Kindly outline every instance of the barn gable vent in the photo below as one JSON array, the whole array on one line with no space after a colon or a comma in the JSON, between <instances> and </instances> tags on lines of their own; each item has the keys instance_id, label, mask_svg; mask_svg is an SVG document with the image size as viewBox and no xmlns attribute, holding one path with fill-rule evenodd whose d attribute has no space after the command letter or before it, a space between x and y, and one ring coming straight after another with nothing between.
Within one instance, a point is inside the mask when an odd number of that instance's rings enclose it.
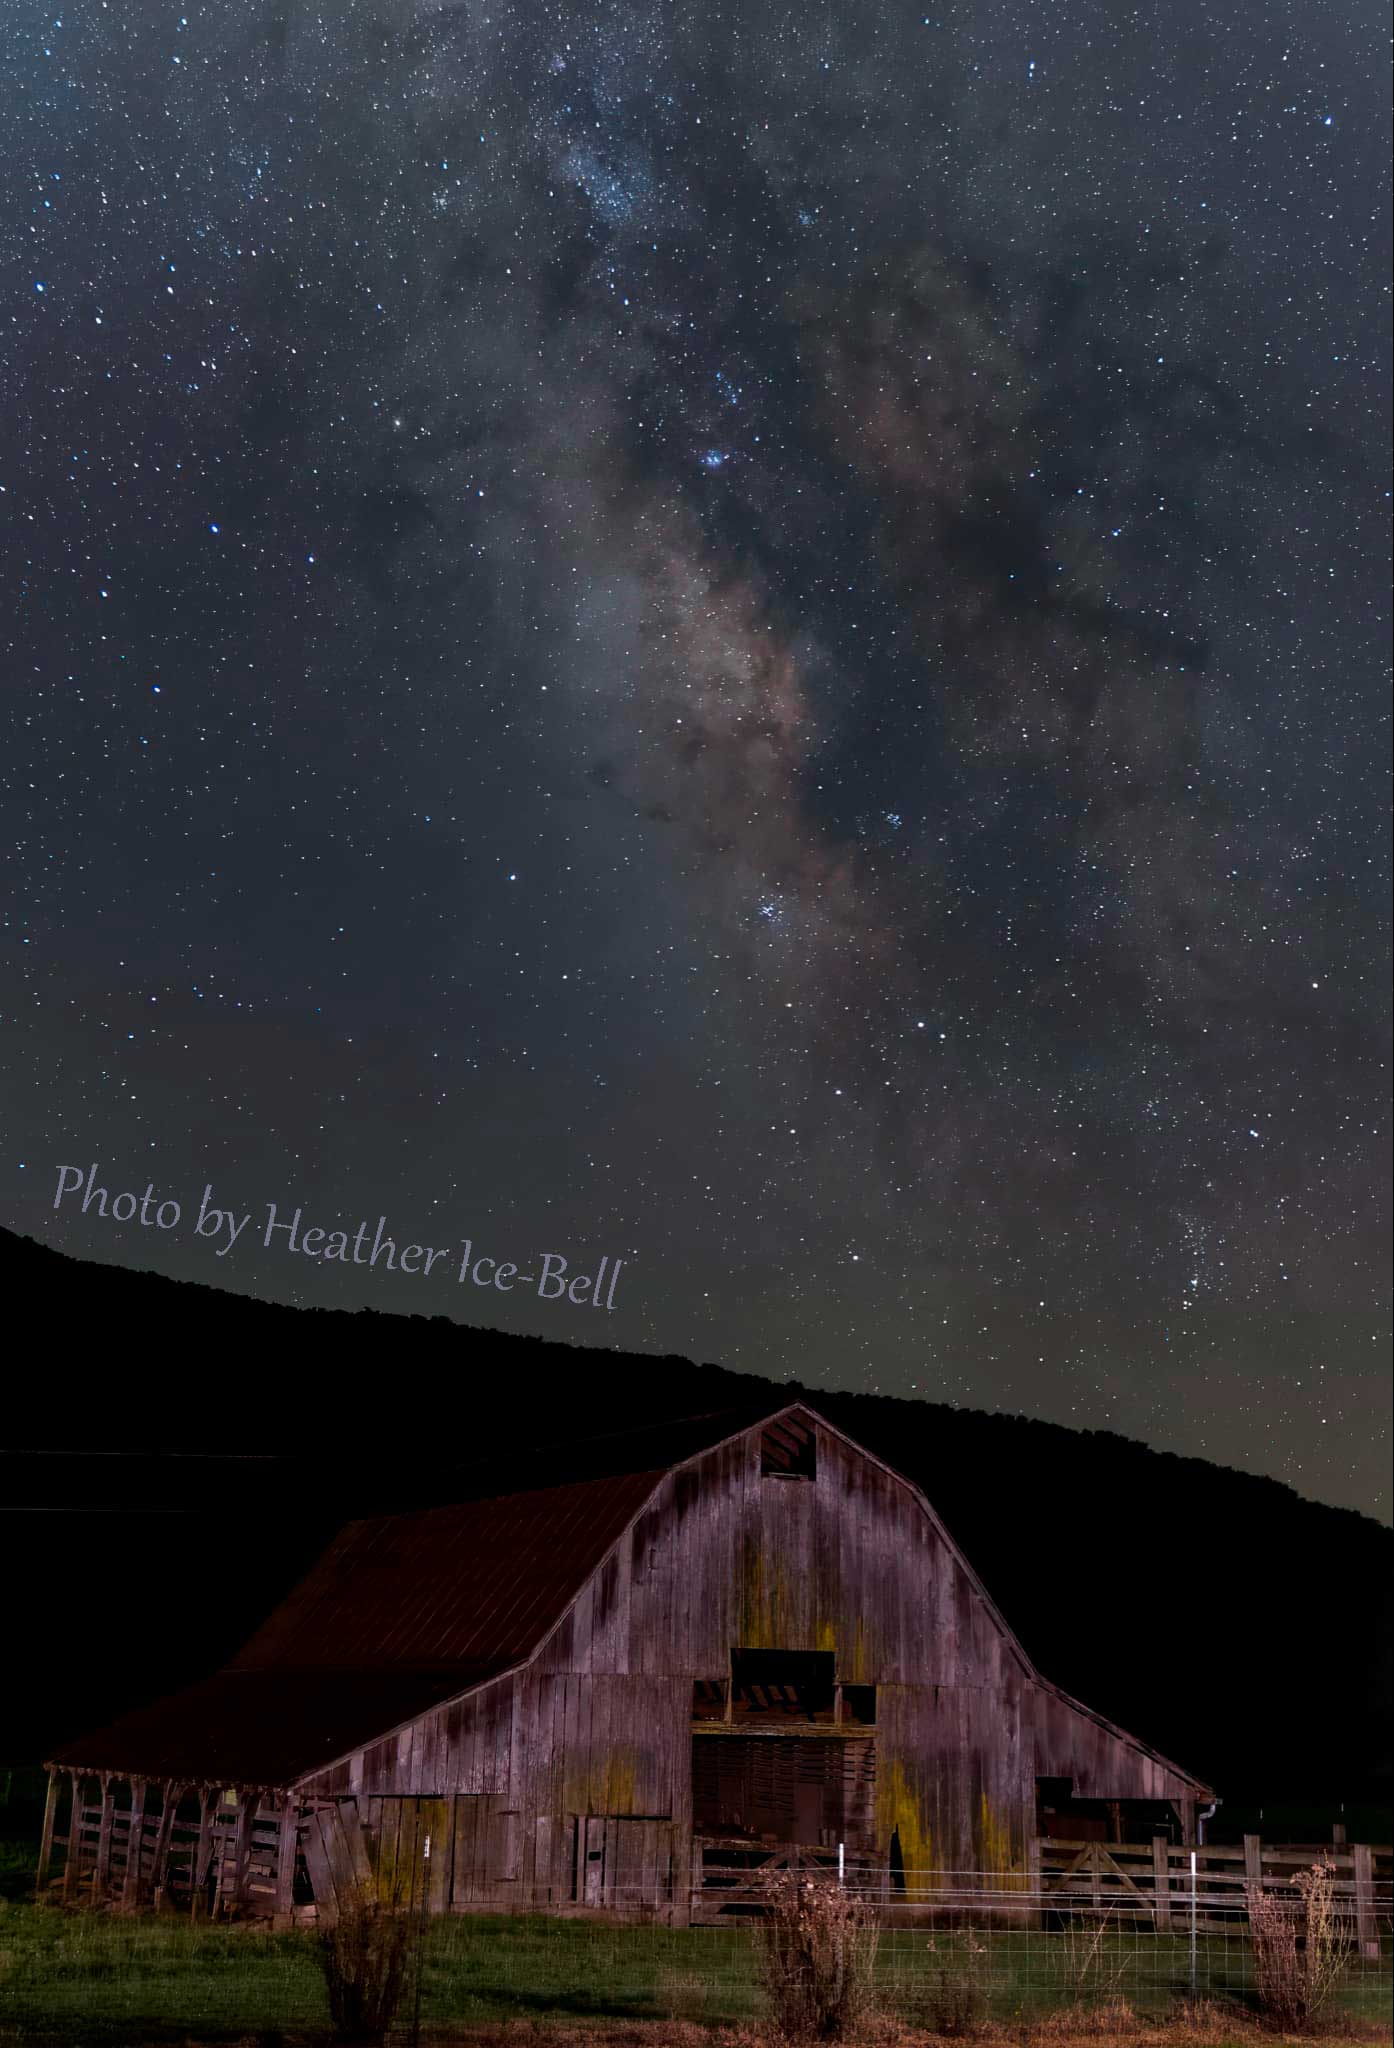
<instances>
[{"instance_id":1,"label":"barn gable vent","mask_svg":"<svg viewBox=\"0 0 1394 2048\"><path fill-rule=\"evenodd\" d=\"M812 1480L816 1478L816 1434L811 1424L797 1418L785 1417L771 1424L762 1431L760 1442L760 1468L763 1476Z\"/></svg>"}]
</instances>

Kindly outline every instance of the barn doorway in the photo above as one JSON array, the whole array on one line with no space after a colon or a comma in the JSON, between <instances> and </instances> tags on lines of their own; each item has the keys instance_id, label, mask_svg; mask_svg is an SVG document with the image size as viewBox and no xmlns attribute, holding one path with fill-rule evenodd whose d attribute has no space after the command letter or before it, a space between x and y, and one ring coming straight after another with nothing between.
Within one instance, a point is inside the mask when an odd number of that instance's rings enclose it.
<instances>
[{"instance_id":1,"label":"barn doorway","mask_svg":"<svg viewBox=\"0 0 1394 2048\"><path fill-rule=\"evenodd\" d=\"M695 1682L692 1711L692 1817L694 1856L693 1916L699 1921L759 1910L758 1874L783 1867L836 1867L869 1859L875 1843L876 1695L874 1686L842 1683L836 1676L835 1652L733 1649L728 1675Z\"/></svg>"},{"instance_id":2,"label":"barn doorway","mask_svg":"<svg viewBox=\"0 0 1394 2048\"><path fill-rule=\"evenodd\" d=\"M875 1737L833 1737L766 1735L709 1735L704 1732L693 1737L693 1828L697 1836L835 1850L839 1843L861 1847L871 1837L875 1782Z\"/></svg>"}]
</instances>

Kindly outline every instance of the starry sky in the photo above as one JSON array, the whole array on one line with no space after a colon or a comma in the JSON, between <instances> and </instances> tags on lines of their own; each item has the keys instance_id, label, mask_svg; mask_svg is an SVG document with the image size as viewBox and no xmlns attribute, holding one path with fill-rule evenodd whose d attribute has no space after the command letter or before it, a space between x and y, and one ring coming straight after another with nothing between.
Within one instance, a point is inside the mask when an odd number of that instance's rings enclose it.
<instances>
[{"instance_id":1,"label":"starry sky","mask_svg":"<svg viewBox=\"0 0 1394 2048\"><path fill-rule=\"evenodd\" d=\"M0 463L7 842L3 1222L69 1252L294 1303L375 1306L1122 1431L1388 1517L1388 123L1375 8L981 0L938 6L339 0L331 7L10 0L0 61ZM625 1260L612 1310L332 1259L260 1240L269 1202L328 1231L386 1215L396 1236L512 1262ZM53 1204L59 1165L96 1165L98 1185L181 1201L179 1229ZM250 1226L226 1258L188 1227L206 1186Z\"/></svg>"}]
</instances>

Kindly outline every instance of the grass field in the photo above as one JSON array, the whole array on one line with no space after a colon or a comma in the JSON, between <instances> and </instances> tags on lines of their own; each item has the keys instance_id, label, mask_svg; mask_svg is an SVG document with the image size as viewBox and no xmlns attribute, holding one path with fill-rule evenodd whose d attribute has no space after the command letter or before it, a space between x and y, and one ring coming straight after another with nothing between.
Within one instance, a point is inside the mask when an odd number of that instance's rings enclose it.
<instances>
[{"instance_id":1,"label":"grass field","mask_svg":"<svg viewBox=\"0 0 1394 2048\"><path fill-rule=\"evenodd\" d=\"M200 1925L172 1917L129 1918L12 1903L0 1906L0 2042L113 2044L324 2041L329 2030L325 1995L311 1935L270 1932L253 1925ZM428 1924L419 2001L423 2040L583 2041L600 2048L621 2021L634 2041L709 2040L734 2027L752 2044L763 2037L755 1952L748 1929L670 1930L547 1918L481 1916ZM884 1936L878 1964L885 2009L912 2027L991 2022L998 2039L1063 2038L1060 2014L1072 2013L1094 2041L1123 2037L1121 2000L1140 2023L1168 2012L1189 1992L1189 1956L1184 1940L1109 1936L1096 1943L1023 1932L971 1937L906 1929ZM1238 1940L1201 1942L1198 1977L1199 1994L1240 2015L1247 1990L1247 1944ZM1389 2014L1388 1964L1354 1975L1343 1993L1345 2021L1367 2037ZM966 2002L961 1988L967 1977L979 1988ZM1194 2027L1183 2038L1202 2048L1202 2033Z\"/></svg>"}]
</instances>

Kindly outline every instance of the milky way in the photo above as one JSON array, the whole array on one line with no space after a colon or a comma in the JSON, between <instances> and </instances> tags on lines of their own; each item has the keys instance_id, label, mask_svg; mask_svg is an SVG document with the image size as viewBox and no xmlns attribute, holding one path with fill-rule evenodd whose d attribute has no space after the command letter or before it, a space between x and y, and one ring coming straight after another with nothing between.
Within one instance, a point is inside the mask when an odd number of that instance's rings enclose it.
<instances>
[{"instance_id":1,"label":"milky way","mask_svg":"<svg viewBox=\"0 0 1394 2048\"><path fill-rule=\"evenodd\" d=\"M328 1283L51 1217L52 1167L74 1157L353 1214L393 1205L475 1236L623 1251L636 1278L604 1341L1124 1430L1386 1513L1387 945L1385 846L1387 121L1367 62L1374 18L1051 15L1017 7L888 18L879 10L401 7L117 10L94 1L61 15L22 6L3 60L6 327L1 477L12 615L6 787L20 853L4 1057L11 1116L6 1221L72 1249L294 1300L336 1299Z\"/></svg>"}]
</instances>

